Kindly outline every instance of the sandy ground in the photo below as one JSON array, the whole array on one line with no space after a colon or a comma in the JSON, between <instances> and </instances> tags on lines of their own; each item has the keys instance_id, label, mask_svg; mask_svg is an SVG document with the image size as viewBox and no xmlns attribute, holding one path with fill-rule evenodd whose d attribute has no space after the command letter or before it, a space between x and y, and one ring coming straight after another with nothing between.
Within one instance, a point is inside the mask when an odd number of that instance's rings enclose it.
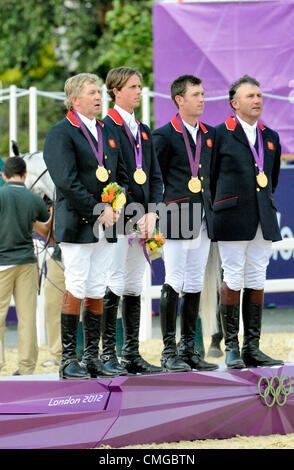
<instances>
[{"instance_id":1,"label":"sandy ground","mask_svg":"<svg viewBox=\"0 0 294 470\"><path fill-rule=\"evenodd\" d=\"M261 437L252 437L236 436L230 439L216 440L180 441L182 442L132 446L125 447L128 449L226 449L294 449L294 434L286 435L273 435ZM287 362L294 362L294 333L273 333L269 334L263 334L261 338L261 349L266 353L276 358L280 358ZM162 341L159 339L152 339L142 343L140 348L142 356L147 360L158 365L160 364L160 356L162 348ZM5 353L6 355L6 363L0 372L0 376L10 376L17 368L17 349L7 349ZM35 374L49 373L58 371L58 366L44 368L41 363L49 358L48 347L42 347L39 351L39 356ZM219 358L207 358L212 362L224 362L224 355ZM204 338L205 349L208 350L210 341L209 338ZM243 339L240 335L240 343Z\"/></svg>"}]
</instances>

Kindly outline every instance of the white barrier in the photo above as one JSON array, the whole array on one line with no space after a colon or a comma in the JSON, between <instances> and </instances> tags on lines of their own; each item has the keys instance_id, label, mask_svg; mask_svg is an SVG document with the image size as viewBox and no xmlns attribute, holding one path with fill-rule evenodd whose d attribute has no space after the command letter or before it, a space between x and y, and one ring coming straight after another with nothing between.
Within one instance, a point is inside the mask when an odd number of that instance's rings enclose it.
<instances>
[{"instance_id":1,"label":"white barrier","mask_svg":"<svg viewBox=\"0 0 294 470\"><path fill-rule=\"evenodd\" d=\"M144 290L142 296L142 310L140 328L140 341L144 341L152 338L152 299L159 299L161 294L161 285L156 285L152 286L152 275L149 266L148 266L145 273L145 279ZM275 279L267 280L266 279L264 293L284 292L294 292L294 278L287 279ZM272 243L272 251L294 250L294 238L286 238L278 242Z\"/></svg>"},{"instance_id":2,"label":"white barrier","mask_svg":"<svg viewBox=\"0 0 294 470\"><path fill-rule=\"evenodd\" d=\"M51 99L64 101L65 96L63 92L46 92L38 90L36 87L30 87L29 90L18 88L14 85L12 85L6 89L0 89L0 96L1 102L9 99L9 122L10 144L10 156L12 156L11 140L17 141L17 102L18 98L29 95L29 150L31 153L38 151L38 129L37 124L38 120L37 99L39 95ZM147 87L142 87L142 122L150 126L150 99L156 97L166 99L171 99L171 96L152 91ZM108 111L110 99L107 92L106 86L104 83L101 88L102 104L102 110L101 117L105 117ZM284 100L291 101L291 97L275 95L264 93L263 96L278 100ZM206 97L205 102L213 101L228 100L228 95L213 97Z\"/></svg>"}]
</instances>

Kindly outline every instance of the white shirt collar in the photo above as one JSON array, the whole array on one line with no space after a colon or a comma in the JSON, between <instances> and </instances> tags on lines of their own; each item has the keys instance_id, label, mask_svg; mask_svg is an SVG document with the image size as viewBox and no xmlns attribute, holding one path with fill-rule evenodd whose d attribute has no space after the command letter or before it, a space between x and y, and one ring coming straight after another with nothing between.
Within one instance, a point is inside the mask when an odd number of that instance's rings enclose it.
<instances>
[{"instance_id":1,"label":"white shirt collar","mask_svg":"<svg viewBox=\"0 0 294 470\"><path fill-rule=\"evenodd\" d=\"M189 124L182 119L183 122L185 126L192 136L193 139L196 144L196 139L197 133L199 129L199 123L198 119L197 122L196 126L193 126Z\"/></svg>"},{"instance_id":2,"label":"white shirt collar","mask_svg":"<svg viewBox=\"0 0 294 470\"><path fill-rule=\"evenodd\" d=\"M134 112L131 114L127 111L119 106L115 104L114 106L114 110L115 108L121 116L128 125L128 127L131 121L135 121L135 116Z\"/></svg>"},{"instance_id":3,"label":"white shirt collar","mask_svg":"<svg viewBox=\"0 0 294 470\"><path fill-rule=\"evenodd\" d=\"M237 117L243 129L251 143L253 146L255 143L256 137L256 133L257 123L256 121L253 125L251 125L243 120L237 115Z\"/></svg>"},{"instance_id":4,"label":"white shirt collar","mask_svg":"<svg viewBox=\"0 0 294 470\"><path fill-rule=\"evenodd\" d=\"M78 113L77 113L85 125L90 128L94 128L95 125L96 127L96 118L90 119L83 115L84 114Z\"/></svg>"},{"instance_id":5,"label":"white shirt collar","mask_svg":"<svg viewBox=\"0 0 294 470\"><path fill-rule=\"evenodd\" d=\"M96 127L96 118L90 119L85 116L82 114L77 112L77 113L82 121L87 127L96 139L98 142L98 135Z\"/></svg>"},{"instance_id":6,"label":"white shirt collar","mask_svg":"<svg viewBox=\"0 0 294 470\"><path fill-rule=\"evenodd\" d=\"M255 130L257 126L257 122L256 122L252 125L251 125L243 120L237 115L237 117L243 128L246 129L244 128L251 130Z\"/></svg>"}]
</instances>

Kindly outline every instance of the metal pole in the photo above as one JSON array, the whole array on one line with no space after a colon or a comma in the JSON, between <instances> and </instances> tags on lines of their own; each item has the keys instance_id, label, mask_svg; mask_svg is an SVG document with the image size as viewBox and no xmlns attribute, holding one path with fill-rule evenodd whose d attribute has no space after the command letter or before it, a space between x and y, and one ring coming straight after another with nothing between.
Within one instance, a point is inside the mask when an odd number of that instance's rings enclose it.
<instances>
[{"instance_id":1,"label":"metal pole","mask_svg":"<svg viewBox=\"0 0 294 470\"><path fill-rule=\"evenodd\" d=\"M150 99L149 88L147 87L143 87L142 92L142 122L147 125L150 126Z\"/></svg>"},{"instance_id":2,"label":"metal pole","mask_svg":"<svg viewBox=\"0 0 294 470\"><path fill-rule=\"evenodd\" d=\"M11 141L13 140L17 142L17 89L16 85L11 85L10 88L9 109L9 134L10 138L9 147L9 154L10 156L14 156L12 149Z\"/></svg>"},{"instance_id":3,"label":"metal pole","mask_svg":"<svg viewBox=\"0 0 294 470\"><path fill-rule=\"evenodd\" d=\"M101 89L102 91L102 119L107 115L109 107L109 101L108 97L107 88L105 84L104 83Z\"/></svg>"},{"instance_id":4,"label":"metal pole","mask_svg":"<svg viewBox=\"0 0 294 470\"><path fill-rule=\"evenodd\" d=\"M140 321L139 340L144 341L152 338L152 297L151 293L152 285L151 287L152 281L152 275L149 267L146 266L144 277L144 288L141 297L141 316Z\"/></svg>"},{"instance_id":5,"label":"metal pole","mask_svg":"<svg viewBox=\"0 0 294 470\"><path fill-rule=\"evenodd\" d=\"M37 151L38 149L38 144L37 121L37 88L35 87L30 87L29 90L29 151L32 153Z\"/></svg>"}]
</instances>

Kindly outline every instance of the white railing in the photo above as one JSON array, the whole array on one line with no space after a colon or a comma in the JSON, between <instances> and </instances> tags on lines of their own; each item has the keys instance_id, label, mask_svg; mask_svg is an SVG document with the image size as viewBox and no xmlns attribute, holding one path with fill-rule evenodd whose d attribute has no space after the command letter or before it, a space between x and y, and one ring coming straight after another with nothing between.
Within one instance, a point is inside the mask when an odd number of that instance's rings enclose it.
<instances>
[{"instance_id":1,"label":"white railing","mask_svg":"<svg viewBox=\"0 0 294 470\"><path fill-rule=\"evenodd\" d=\"M161 285L152 285L152 276L148 265L145 274L145 279L144 290L142 294L142 310L140 328L140 340L143 341L152 338L152 299L159 299L161 294ZM294 278L290 278L286 279L269 279L265 281L265 293L294 292ZM272 251L294 250L294 238L286 238L278 242L272 243Z\"/></svg>"},{"instance_id":2,"label":"white railing","mask_svg":"<svg viewBox=\"0 0 294 470\"><path fill-rule=\"evenodd\" d=\"M9 126L10 148L10 156L13 155L11 145L11 141L13 140L17 141L17 102L19 98L29 95L29 152L32 153L38 151L38 121L37 100L39 95L51 99L64 101L65 96L63 92L51 92L41 91L34 87L30 87L28 90L16 87L16 85L12 85L6 89L0 89L0 102L7 100L9 100ZM165 99L170 99L172 98L168 95L152 91L147 87L143 87L142 92L142 122L150 126L150 104L151 98L157 97ZM106 86L104 83L101 88L102 100L102 119L107 114L109 106L110 99L107 92ZM293 103L293 98L290 96L282 96L263 93L263 96L266 97L277 100L285 100ZM212 97L205 97L205 102L213 101L228 100L228 95Z\"/></svg>"}]
</instances>

